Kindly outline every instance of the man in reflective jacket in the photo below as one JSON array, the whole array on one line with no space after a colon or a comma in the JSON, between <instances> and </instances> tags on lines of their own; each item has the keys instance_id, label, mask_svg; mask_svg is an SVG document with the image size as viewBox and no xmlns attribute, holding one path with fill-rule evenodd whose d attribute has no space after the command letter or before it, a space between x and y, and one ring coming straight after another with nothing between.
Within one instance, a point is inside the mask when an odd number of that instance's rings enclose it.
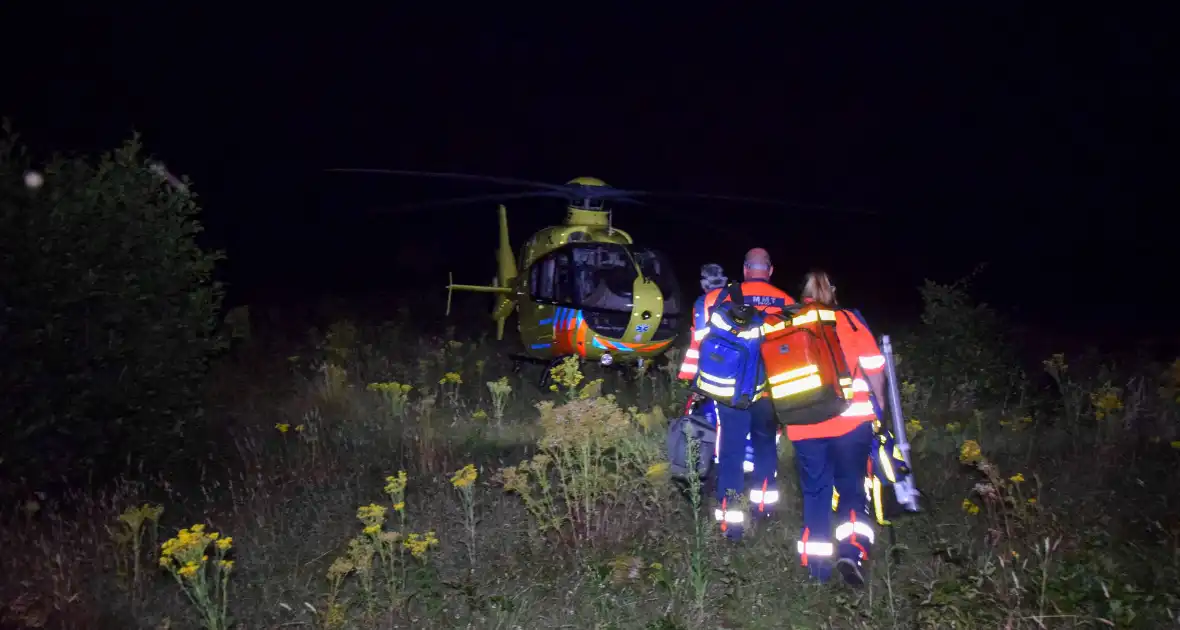
<instances>
[{"instance_id":1,"label":"man in reflective jacket","mask_svg":"<svg viewBox=\"0 0 1180 630\"><path fill-rule=\"evenodd\" d=\"M834 287L825 273L813 270L807 277L802 294L803 303L818 302L836 311L836 333L853 378L851 403L842 414L817 424L787 426L787 437L793 444L803 498L803 528L797 546L803 565L808 567L812 577L820 582L830 579L833 562L848 584L859 585L865 583L862 569L875 539L873 519L868 510L870 488L866 488L866 462L872 447L876 416L870 393L883 400L885 360L871 332L857 313L837 307ZM837 492L836 521L833 541L833 487Z\"/></svg>"},{"instance_id":2,"label":"man in reflective jacket","mask_svg":"<svg viewBox=\"0 0 1180 630\"><path fill-rule=\"evenodd\" d=\"M718 461L717 470L717 505L715 515L727 537L740 540L747 515L739 503L745 490L743 467L747 435L753 447L754 459L752 479L753 485L746 497L754 514L766 514L780 501L777 484L776 419L771 400L765 396L745 410L716 404L718 431L716 443ZM795 300L769 282L773 269L768 251L755 247L747 253L744 261L741 291L745 303L765 313L778 314ZM694 319L692 340L681 367L679 377L685 380L692 380L697 374L700 342L708 332L708 326L699 327ZM721 288L715 288L704 296L705 322L721 292Z\"/></svg>"}]
</instances>

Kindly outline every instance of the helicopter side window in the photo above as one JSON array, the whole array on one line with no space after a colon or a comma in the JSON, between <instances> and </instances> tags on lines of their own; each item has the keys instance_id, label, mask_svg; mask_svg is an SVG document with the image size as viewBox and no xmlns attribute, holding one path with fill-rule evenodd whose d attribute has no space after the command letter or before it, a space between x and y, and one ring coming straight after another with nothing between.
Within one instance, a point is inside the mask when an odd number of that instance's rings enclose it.
<instances>
[{"instance_id":1,"label":"helicopter side window","mask_svg":"<svg viewBox=\"0 0 1180 630\"><path fill-rule=\"evenodd\" d=\"M665 315L678 315L681 311L679 287L671 266L667 258L660 252L647 248L633 249L634 255L645 277L654 281L660 289L664 297L664 309Z\"/></svg>"},{"instance_id":2,"label":"helicopter side window","mask_svg":"<svg viewBox=\"0 0 1180 630\"><path fill-rule=\"evenodd\" d=\"M555 298L554 283L556 262L553 258L545 258L533 265L530 275L530 283L533 298L549 301L553 301Z\"/></svg>"},{"instance_id":3,"label":"helicopter side window","mask_svg":"<svg viewBox=\"0 0 1180 630\"><path fill-rule=\"evenodd\" d=\"M571 288L570 274L571 268L568 252L555 251L537 261L530 270L530 280L531 294L533 298L542 301L561 304L571 304L575 301Z\"/></svg>"}]
</instances>

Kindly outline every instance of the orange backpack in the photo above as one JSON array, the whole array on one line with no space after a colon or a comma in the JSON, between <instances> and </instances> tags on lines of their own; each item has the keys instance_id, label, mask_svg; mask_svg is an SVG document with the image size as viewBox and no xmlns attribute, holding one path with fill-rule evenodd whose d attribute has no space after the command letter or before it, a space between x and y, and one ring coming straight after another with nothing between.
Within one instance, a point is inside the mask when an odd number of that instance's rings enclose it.
<instances>
[{"instance_id":1,"label":"orange backpack","mask_svg":"<svg viewBox=\"0 0 1180 630\"><path fill-rule=\"evenodd\" d=\"M787 425L807 425L820 423L844 412L852 401L852 379L837 332L835 310L818 303L808 303L792 313L768 316L763 328L764 340L761 351L765 363L769 389L780 422Z\"/></svg>"}]
</instances>

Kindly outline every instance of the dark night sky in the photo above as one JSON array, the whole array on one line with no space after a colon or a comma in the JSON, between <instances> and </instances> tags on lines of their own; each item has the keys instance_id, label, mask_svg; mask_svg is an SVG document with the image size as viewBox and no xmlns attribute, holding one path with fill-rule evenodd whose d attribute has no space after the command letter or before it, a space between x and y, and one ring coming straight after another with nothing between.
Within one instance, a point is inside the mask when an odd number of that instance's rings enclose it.
<instances>
[{"instance_id":1,"label":"dark night sky","mask_svg":"<svg viewBox=\"0 0 1180 630\"><path fill-rule=\"evenodd\" d=\"M772 197L828 207L805 212L717 203L662 204L662 212L621 208L615 221L643 242L667 250L682 268L681 282L694 296L698 264L717 261L736 274L742 251L760 244L776 255L779 285L793 292L802 273L813 263L831 269L845 299L873 309L912 312L920 279L953 280L988 260L984 297L1044 322L1089 318L1096 301L1129 299L1145 314L1162 303L1173 282L1174 219L1175 197L1163 179L1173 169L1177 86L1162 16L1000 11L918 11L811 19L786 13L693 15L691 10L538 17L517 9L463 10L456 3L449 10L321 15L325 8L253 15L88 9L54 17L10 14L5 58L9 63L2 112L36 149L109 149L137 128L150 152L193 179L203 199L211 239L228 250L236 300L284 288L305 293L393 291L412 284L439 286L453 267L458 281L485 282L493 275L494 204L406 215L375 212L402 202L505 190L501 188L321 174L333 166L454 170L559 182L581 175L597 176L619 187ZM509 205L514 246L563 212L535 201ZM843 208L872 209L875 216L849 214Z\"/></svg>"}]
</instances>

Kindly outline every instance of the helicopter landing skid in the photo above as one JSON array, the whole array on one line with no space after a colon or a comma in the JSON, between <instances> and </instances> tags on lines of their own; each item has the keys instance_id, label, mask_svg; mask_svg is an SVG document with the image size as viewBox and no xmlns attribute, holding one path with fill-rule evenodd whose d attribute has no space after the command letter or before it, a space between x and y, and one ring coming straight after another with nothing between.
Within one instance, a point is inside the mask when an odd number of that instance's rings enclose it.
<instances>
[{"instance_id":1,"label":"helicopter landing skid","mask_svg":"<svg viewBox=\"0 0 1180 630\"><path fill-rule=\"evenodd\" d=\"M545 365L550 368L556 364L549 360L522 354L513 354L508 357L512 362L512 369L514 373L519 373L524 364ZM549 376L549 370L545 369L542 378L541 386L544 387L548 384L545 379Z\"/></svg>"},{"instance_id":2,"label":"helicopter landing skid","mask_svg":"<svg viewBox=\"0 0 1180 630\"><path fill-rule=\"evenodd\" d=\"M552 370L562 364L566 357L564 355L547 360L541 359L536 362L548 364L541 374L538 384L542 390L549 388L552 383Z\"/></svg>"}]
</instances>

